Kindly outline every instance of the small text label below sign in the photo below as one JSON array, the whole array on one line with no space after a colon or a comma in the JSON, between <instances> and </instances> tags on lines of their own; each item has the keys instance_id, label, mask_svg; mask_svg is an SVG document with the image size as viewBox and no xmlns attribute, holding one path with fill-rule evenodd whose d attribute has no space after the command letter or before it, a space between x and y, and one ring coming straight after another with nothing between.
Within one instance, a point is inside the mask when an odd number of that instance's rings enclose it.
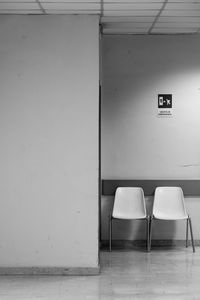
<instances>
[{"instance_id":1,"label":"small text label below sign","mask_svg":"<svg viewBox=\"0 0 200 300\"><path fill-rule=\"evenodd\" d=\"M172 117L172 94L158 94L158 117Z\"/></svg>"}]
</instances>

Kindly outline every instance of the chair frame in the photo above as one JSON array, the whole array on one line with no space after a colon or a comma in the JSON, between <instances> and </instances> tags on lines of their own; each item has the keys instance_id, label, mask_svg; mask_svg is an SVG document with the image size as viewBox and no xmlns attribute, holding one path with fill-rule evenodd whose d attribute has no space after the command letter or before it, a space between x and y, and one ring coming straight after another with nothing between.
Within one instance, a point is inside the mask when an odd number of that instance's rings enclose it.
<instances>
[{"instance_id":1,"label":"chair frame","mask_svg":"<svg viewBox=\"0 0 200 300\"><path fill-rule=\"evenodd\" d=\"M187 219L186 220L186 249L188 246L188 230L189 228L187 227L190 227L190 231L191 241L192 245L193 253L195 253L195 249L193 236L192 223L190 216L188 215ZM162 219L158 219L156 218L152 215L151 217L150 215L149 228L149 253L151 250L152 232L152 228L153 220L157 220L166 221ZM178 219L176 219L176 221L181 221Z\"/></svg>"},{"instance_id":2,"label":"chair frame","mask_svg":"<svg viewBox=\"0 0 200 300\"><path fill-rule=\"evenodd\" d=\"M145 218L133 219L126 219L129 220L145 220L146 222L146 242L147 252L150 252L150 234L149 236L150 232L150 217L148 214ZM114 219L119 220L125 220L123 219L115 218L112 216L113 212L113 209L109 216L109 250L111 253L112 249L112 229L113 225L112 223Z\"/></svg>"}]
</instances>

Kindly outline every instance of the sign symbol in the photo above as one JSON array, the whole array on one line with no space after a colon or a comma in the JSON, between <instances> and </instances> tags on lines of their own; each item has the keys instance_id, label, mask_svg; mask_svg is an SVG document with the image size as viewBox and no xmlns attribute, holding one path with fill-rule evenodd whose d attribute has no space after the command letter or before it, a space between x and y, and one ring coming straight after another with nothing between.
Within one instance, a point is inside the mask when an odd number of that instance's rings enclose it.
<instances>
[{"instance_id":1,"label":"sign symbol","mask_svg":"<svg viewBox=\"0 0 200 300\"><path fill-rule=\"evenodd\" d=\"M163 105L163 97L159 97L159 105Z\"/></svg>"},{"instance_id":2,"label":"sign symbol","mask_svg":"<svg viewBox=\"0 0 200 300\"><path fill-rule=\"evenodd\" d=\"M167 98L167 105L170 105L171 101L172 100L168 100Z\"/></svg>"},{"instance_id":3,"label":"sign symbol","mask_svg":"<svg viewBox=\"0 0 200 300\"><path fill-rule=\"evenodd\" d=\"M159 94L158 97L158 108L172 108L172 94Z\"/></svg>"}]
</instances>

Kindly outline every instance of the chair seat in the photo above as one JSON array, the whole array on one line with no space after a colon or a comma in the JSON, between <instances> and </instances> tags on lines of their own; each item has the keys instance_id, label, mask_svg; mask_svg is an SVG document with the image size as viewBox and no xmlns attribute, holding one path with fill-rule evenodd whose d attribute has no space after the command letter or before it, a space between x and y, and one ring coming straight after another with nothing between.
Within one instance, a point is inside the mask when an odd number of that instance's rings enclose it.
<instances>
[{"instance_id":1,"label":"chair seat","mask_svg":"<svg viewBox=\"0 0 200 300\"><path fill-rule=\"evenodd\" d=\"M144 214L140 214L134 213L136 214L132 213L128 214L129 213L124 214L120 213L122 214L118 213L113 213L112 217L118 219L124 219L128 220L135 219L142 219L146 218L146 215Z\"/></svg>"},{"instance_id":2,"label":"chair seat","mask_svg":"<svg viewBox=\"0 0 200 300\"><path fill-rule=\"evenodd\" d=\"M183 220L188 219L188 215L178 214L172 214L168 215L164 213L160 213L152 216L155 217L153 218L160 220Z\"/></svg>"}]
</instances>

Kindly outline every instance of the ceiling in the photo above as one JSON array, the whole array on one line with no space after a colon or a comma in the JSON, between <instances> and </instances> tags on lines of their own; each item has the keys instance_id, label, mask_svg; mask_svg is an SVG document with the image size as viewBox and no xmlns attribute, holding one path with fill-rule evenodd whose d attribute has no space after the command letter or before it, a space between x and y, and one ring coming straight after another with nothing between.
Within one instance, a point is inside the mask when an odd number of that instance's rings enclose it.
<instances>
[{"instance_id":1,"label":"ceiling","mask_svg":"<svg viewBox=\"0 0 200 300\"><path fill-rule=\"evenodd\" d=\"M123 0L88 0L86 1L80 0L11 0L0 0L0 14L82 14L99 14L102 26L102 32L105 34L177 34L200 33L200 0Z\"/></svg>"}]
</instances>

